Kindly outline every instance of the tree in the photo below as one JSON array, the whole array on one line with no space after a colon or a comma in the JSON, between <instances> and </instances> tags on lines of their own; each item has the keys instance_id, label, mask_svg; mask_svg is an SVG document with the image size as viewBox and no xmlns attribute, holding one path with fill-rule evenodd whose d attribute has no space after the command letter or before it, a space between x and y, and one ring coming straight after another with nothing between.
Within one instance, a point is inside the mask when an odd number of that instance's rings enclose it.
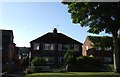
<instances>
[{"instance_id":1,"label":"tree","mask_svg":"<svg viewBox=\"0 0 120 77\"><path fill-rule=\"evenodd\" d=\"M74 52L75 51L69 50L65 53L64 58L64 64L68 64L75 63L75 59L76 55L75 57Z\"/></svg>"},{"instance_id":2,"label":"tree","mask_svg":"<svg viewBox=\"0 0 120 77\"><path fill-rule=\"evenodd\" d=\"M120 2L116 2L112 3L113 2L108 3L98 2L95 3L91 2L80 3L76 2L64 2L64 1L61 3L69 5L68 6L68 12L71 13L72 22L76 24L77 23L79 23L82 27L85 26L85 27L88 26L89 28L88 32L93 33L99 34L100 32L105 31L107 33L112 34L113 39L113 43L114 47L113 52L114 64L114 68L115 72L120 73L120 53L118 49L118 32L120 29L120 10L119 12L120 8Z\"/></svg>"},{"instance_id":3,"label":"tree","mask_svg":"<svg viewBox=\"0 0 120 77\"><path fill-rule=\"evenodd\" d=\"M95 44L91 46L94 46L92 47L96 49L99 48L102 50L104 50L108 48L112 48L111 49L113 48L113 43L112 45L113 40L112 37L106 36L101 36L103 37L99 36L88 36L90 40Z\"/></svg>"}]
</instances>

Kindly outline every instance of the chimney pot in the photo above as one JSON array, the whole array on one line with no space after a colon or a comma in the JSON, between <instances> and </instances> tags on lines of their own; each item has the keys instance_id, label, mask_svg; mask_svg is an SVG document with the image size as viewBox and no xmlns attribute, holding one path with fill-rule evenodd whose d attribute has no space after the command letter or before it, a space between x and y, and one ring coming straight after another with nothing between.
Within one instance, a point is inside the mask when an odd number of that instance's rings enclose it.
<instances>
[{"instance_id":1,"label":"chimney pot","mask_svg":"<svg viewBox=\"0 0 120 77\"><path fill-rule=\"evenodd\" d=\"M55 28L54 27L53 33L57 33L57 29Z\"/></svg>"}]
</instances>

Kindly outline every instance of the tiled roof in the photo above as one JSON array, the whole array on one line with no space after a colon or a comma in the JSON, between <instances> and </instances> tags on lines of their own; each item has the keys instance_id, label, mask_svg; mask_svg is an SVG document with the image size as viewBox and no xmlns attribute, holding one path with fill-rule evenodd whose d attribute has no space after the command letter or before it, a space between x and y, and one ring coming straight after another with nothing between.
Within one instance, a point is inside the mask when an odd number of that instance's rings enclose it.
<instances>
[{"instance_id":1,"label":"tiled roof","mask_svg":"<svg viewBox=\"0 0 120 77\"><path fill-rule=\"evenodd\" d=\"M80 42L73 39L61 33L56 33L52 32L54 33L48 33L30 42L34 42L45 43L55 43L58 44L56 43L63 44L81 44L82 45L82 43L80 43Z\"/></svg>"}]
</instances>

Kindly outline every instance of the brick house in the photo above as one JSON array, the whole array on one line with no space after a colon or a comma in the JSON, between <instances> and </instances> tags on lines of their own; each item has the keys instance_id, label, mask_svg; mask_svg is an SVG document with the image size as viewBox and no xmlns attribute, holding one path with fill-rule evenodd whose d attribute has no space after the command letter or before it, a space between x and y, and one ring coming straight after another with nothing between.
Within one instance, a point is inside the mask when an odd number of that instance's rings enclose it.
<instances>
[{"instance_id":1,"label":"brick house","mask_svg":"<svg viewBox=\"0 0 120 77\"><path fill-rule=\"evenodd\" d=\"M5 66L10 64L12 64L10 65L15 64L16 55L15 48L15 43L13 42L14 36L13 35L13 31L11 30L0 30L1 38L0 44L0 48L2 52L2 70L6 69L3 67L7 67Z\"/></svg>"},{"instance_id":2,"label":"brick house","mask_svg":"<svg viewBox=\"0 0 120 77\"><path fill-rule=\"evenodd\" d=\"M31 47L31 58L33 59L35 57L40 57L44 58L48 60L47 64L50 65L61 65L63 62L63 57L66 52L66 51L71 50L73 50L75 52L76 56L78 56L82 55L82 43L79 42L61 33L58 33L56 28L54 28L53 32L50 32L36 39L31 41L30 43Z\"/></svg>"},{"instance_id":3,"label":"brick house","mask_svg":"<svg viewBox=\"0 0 120 77\"><path fill-rule=\"evenodd\" d=\"M113 48L112 37L106 36L87 36L84 43L82 47L83 49L82 54L83 56L92 55L96 58L101 60L102 62L107 63L113 63Z\"/></svg>"}]
</instances>

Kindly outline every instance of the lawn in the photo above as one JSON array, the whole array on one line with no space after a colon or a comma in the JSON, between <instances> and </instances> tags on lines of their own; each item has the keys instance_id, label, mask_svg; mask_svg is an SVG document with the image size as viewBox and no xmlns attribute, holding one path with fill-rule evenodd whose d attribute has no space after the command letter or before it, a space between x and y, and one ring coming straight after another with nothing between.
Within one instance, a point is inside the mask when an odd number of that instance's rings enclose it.
<instances>
[{"instance_id":1,"label":"lawn","mask_svg":"<svg viewBox=\"0 0 120 77\"><path fill-rule=\"evenodd\" d=\"M36 73L32 74L28 74L24 77L120 77L120 74L117 74L113 72L66 72L64 73Z\"/></svg>"}]
</instances>

